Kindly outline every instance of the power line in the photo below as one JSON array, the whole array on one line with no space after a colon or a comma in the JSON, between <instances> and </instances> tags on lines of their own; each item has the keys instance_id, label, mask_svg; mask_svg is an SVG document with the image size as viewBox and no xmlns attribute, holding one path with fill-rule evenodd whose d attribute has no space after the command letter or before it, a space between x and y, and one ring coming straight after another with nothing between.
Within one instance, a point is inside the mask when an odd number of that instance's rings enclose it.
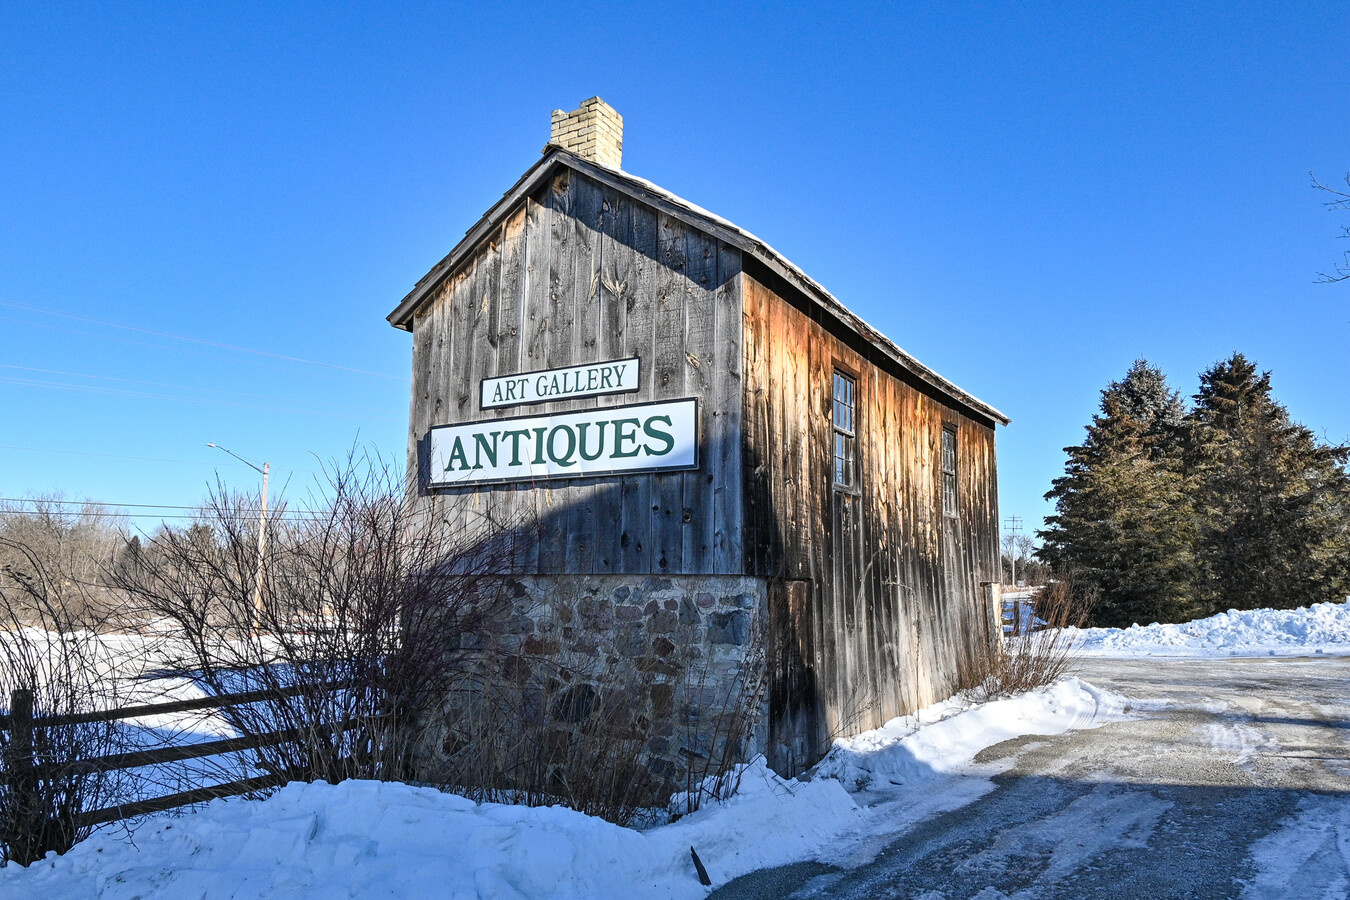
<instances>
[{"instance_id":1,"label":"power line","mask_svg":"<svg viewBox=\"0 0 1350 900\"><path fill-rule=\"evenodd\" d=\"M178 396L169 394L104 388L90 385L76 385L40 379L25 379L0 376L0 384L12 384L18 386L29 386L138 399L166 400L190 404L302 415L313 415L369 422L381 422L396 423L402 420L308 408L280 407L256 404Z\"/></svg>"},{"instance_id":2,"label":"power line","mask_svg":"<svg viewBox=\"0 0 1350 900\"><path fill-rule=\"evenodd\" d=\"M40 453L49 453L141 461L167 462L209 466L217 468L222 467L243 469L248 467L240 464L218 464L201 460L190 460L170 458L161 458L130 455L98 453L83 451L26 447L13 445L0 445L0 450L22 451Z\"/></svg>"},{"instance_id":3,"label":"power line","mask_svg":"<svg viewBox=\"0 0 1350 900\"><path fill-rule=\"evenodd\" d=\"M211 517L206 513L196 515L182 514L168 514L100 511L100 517L134 519L202 521ZM269 519L276 518L319 522L329 519L325 514L287 511L275 515L269 509ZM29 511L0 508L0 516L30 516L34 514ZM241 510L239 514L248 516L255 519L258 511Z\"/></svg>"},{"instance_id":4,"label":"power line","mask_svg":"<svg viewBox=\"0 0 1350 900\"><path fill-rule=\"evenodd\" d=\"M156 513L134 513L117 511L126 509L169 510L193 510L196 515L166 514L161 517L193 519L216 514L214 509L200 505L184 505L129 503L115 503L90 499L76 500L0 497L0 503L13 503L39 507L45 505L95 507L100 515L142 518L156 518L161 516ZM278 515L306 518L323 518L329 514L319 511L283 507ZM32 515L33 511L25 509L16 509L0 506L0 514L19 515ZM258 512L256 508L245 507L229 508L228 512L252 516Z\"/></svg>"},{"instance_id":5,"label":"power line","mask_svg":"<svg viewBox=\"0 0 1350 900\"><path fill-rule=\"evenodd\" d=\"M287 372L296 372L295 367L281 365L264 361L246 359L214 353L210 353L179 347L169 347L106 334L101 334L4 316L0 316L0 320L51 330L63 333L112 341L159 351L169 350L206 359L223 360L232 363ZM329 378L337 378L342 377L334 372L315 372L311 375Z\"/></svg>"},{"instance_id":6,"label":"power line","mask_svg":"<svg viewBox=\"0 0 1350 900\"><path fill-rule=\"evenodd\" d=\"M128 508L179 509L197 510L202 508L198 505L179 505L132 503L116 503L98 500L66 500L62 499L26 498L0 497L0 502L10 502L31 504L72 505L83 506L87 505Z\"/></svg>"},{"instance_id":7,"label":"power line","mask_svg":"<svg viewBox=\"0 0 1350 900\"><path fill-rule=\"evenodd\" d=\"M154 387L162 387L187 391L197 391L258 399L275 400L286 402L294 402L296 398L256 394L244 392L171 383L147 381L109 376L65 371L0 363L1 368L55 375ZM374 411L369 408L343 404L334 404L332 408L368 412Z\"/></svg>"},{"instance_id":8,"label":"power line","mask_svg":"<svg viewBox=\"0 0 1350 900\"><path fill-rule=\"evenodd\" d=\"M1017 586L1016 572L1018 548L1017 543L1017 536L1022 524L1022 517L1014 515L1008 515L1006 519L1005 527L1009 528L1010 538L1010 548L1009 555L1011 562L1013 587Z\"/></svg>"},{"instance_id":9,"label":"power line","mask_svg":"<svg viewBox=\"0 0 1350 900\"><path fill-rule=\"evenodd\" d=\"M121 503L89 499L71 500L59 499L0 497L0 503L17 503L33 505L91 506L121 509L132 508L206 511L208 509L201 504L195 505L151 504L141 503ZM317 515L326 514L311 510L297 509L293 510L288 507L282 507L285 513L295 515ZM239 507L237 511L244 513L256 513L257 509L249 507ZM0 507L0 511L17 512L14 510L4 510ZM236 511L233 507L230 511Z\"/></svg>"},{"instance_id":10,"label":"power line","mask_svg":"<svg viewBox=\"0 0 1350 900\"><path fill-rule=\"evenodd\" d=\"M198 338L170 333L114 321L76 314L58 311L36 306L0 300L0 305L20 310L81 321L148 334L159 337L194 343L311 365L393 380L407 381L402 377L345 366L300 358Z\"/></svg>"}]
</instances>

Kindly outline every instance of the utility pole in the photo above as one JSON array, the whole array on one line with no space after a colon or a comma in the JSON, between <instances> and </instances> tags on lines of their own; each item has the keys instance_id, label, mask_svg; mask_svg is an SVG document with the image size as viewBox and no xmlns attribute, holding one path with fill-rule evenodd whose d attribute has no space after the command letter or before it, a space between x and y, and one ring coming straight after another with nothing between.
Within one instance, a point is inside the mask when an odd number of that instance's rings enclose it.
<instances>
[{"instance_id":1,"label":"utility pole","mask_svg":"<svg viewBox=\"0 0 1350 900\"><path fill-rule=\"evenodd\" d=\"M254 597L254 609L255 631L260 630L263 614L262 592L266 541L266 525L268 478L271 464L265 461L260 468L254 463L223 447L213 443L207 443L208 447L219 449L249 466L262 475L261 501Z\"/></svg>"},{"instance_id":2,"label":"utility pole","mask_svg":"<svg viewBox=\"0 0 1350 900\"><path fill-rule=\"evenodd\" d=\"M1008 529L1010 537L1010 549L1009 554L1011 562L1012 572L1012 584L1015 589L1017 587L1016 568L1018 548L1017 539L1017 535L1022 523L1022 517L1011 515L1006 517L1004 526Z\"/></svg>"}]
</instances>

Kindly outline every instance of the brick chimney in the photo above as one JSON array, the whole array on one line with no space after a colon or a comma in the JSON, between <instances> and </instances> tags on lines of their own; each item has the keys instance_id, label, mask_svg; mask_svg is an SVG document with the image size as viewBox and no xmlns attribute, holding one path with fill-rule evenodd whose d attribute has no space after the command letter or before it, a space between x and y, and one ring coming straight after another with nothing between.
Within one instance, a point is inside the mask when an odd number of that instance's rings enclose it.
<instances>
[{"instance_id":1,"label":"brick chimney","mask_svg":"<svg viewBox=\"0 0 1350 900\"><path fill-rule=\"evenodd\" d=\"M617 169L621 169L623 120L615 109L596 96L582 102L579 108L569 113L562 110L553 110L550 144L559 146L591 161Z\"/></svg>"}]
</instances>

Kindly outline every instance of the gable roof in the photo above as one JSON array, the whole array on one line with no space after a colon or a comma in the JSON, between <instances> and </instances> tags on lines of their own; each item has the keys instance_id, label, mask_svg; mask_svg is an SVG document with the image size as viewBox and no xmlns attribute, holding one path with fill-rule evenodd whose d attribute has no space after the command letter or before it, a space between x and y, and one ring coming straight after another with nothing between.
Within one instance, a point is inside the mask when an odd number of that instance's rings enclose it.
<instances>
[{"instance_id":1,"label":"gable roof","mask_svg":"<svg viewBox=\"0 0 1350 900\"><path fill-rule=\"evenodd\" d=\"M476 247L480 241L498 227L515 206L548 180L559 167L569 168L649 205L727 243L762 264L820 310L879 351L881 355L910 374L958 402L1005 426L1011 422L1007 416L931 370L861 319L805 273L763 241L744 229L643 179L582 158L553 144L465 235L463 239L419 281L387 317L392 326L411 332L414 314L423 301Z\"/></svg>"}]
</instances>

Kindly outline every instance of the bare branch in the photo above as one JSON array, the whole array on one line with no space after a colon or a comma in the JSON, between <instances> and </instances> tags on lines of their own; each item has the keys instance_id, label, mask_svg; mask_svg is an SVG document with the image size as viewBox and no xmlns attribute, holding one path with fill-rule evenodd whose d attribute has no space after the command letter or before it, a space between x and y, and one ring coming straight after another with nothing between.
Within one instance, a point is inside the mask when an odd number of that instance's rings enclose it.
<instances>
[{"instance_id":1,"label":"bare branch","mask_svg":"<svg viewBox=\"0 0 1350 900\"><path fill-rule=\"evenodd\" d=\"M1350 192L1340 190L1320 182L1312 172L1310 172L1312 187L1332 195L1332 199L1323 202L1324 207L1330 211L1350 211ZM1343 254L1342 262L1335 264L1334 273L1319 272L1315 283L1333 283L1350 280L1350 250ZM1350 238L1350 226L1346 226L1339 238ZM1350 189L1350 172L1345 175L1346 186Z\"/></svg>"}]
</instances>

